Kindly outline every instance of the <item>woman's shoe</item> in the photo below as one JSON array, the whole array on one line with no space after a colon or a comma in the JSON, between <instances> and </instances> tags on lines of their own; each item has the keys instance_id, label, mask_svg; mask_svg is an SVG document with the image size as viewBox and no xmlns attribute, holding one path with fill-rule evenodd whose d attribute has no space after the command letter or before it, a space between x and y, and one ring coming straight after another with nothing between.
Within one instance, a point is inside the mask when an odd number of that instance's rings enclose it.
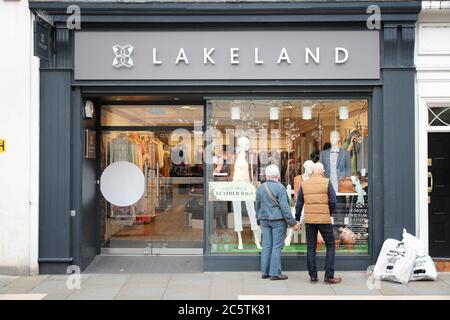
<instances>
[{"instance_id":1,"label":"woman's shoe","mask_svg":"<svg viewBox=\"0 0 450 320\"><path fill-rule=\"evenodd\" d=\"M282 274L278 276L272 276L271 275L270 280L285 280L289 278L287 277L289 276Z\"/></svg>"}]
</instances>

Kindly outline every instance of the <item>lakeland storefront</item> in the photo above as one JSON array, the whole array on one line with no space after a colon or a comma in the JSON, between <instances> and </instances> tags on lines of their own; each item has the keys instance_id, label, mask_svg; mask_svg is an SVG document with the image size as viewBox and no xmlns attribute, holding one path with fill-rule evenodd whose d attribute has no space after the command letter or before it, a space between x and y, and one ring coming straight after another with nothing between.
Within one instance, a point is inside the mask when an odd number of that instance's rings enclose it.
<instances>
[{"instance_id":1,"label":"lakeland storefront","mask_svg":"<svg viewBox=\"0 0 450 320\"><path fill-rule=\"evenodd\" d=\"M40 60L40 172L39 261L40 273L65 273L68 265L79 265L83 271L97 254L101 253L151 255L203 255L204 270L259 270L260 232L255 216L254 190L264 179L264 168L273 162L281 168L281 180L291 194L307 160L323 162L338 194L338 205L334 220L337 254L336 269L365 269L375 261L384 239L399 236L403 227L415 231L414 98L415 70L413 64L415 24L420 7L420 1L244 3L78 3L81 13L81 29L67 29L67 2L30 1L31 11L43 10L53 17L50 60ZM289 270L305 269L305 235L287 232L283 253L284 267ZM382 20L379 29L368 21L367 6L379 5ZM330 161L332 152L339 152L336 161ZM317 250L325 250L319 237ZM129 203L135 189L139 196Z\"/></svg>"}]
</instances>

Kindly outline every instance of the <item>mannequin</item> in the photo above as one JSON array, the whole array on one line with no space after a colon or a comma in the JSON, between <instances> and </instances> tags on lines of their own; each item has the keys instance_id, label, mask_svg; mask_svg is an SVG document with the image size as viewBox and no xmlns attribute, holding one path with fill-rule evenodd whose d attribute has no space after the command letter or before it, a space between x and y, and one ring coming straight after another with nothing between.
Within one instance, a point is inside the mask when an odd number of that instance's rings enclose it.
<instances>
[{"instance_id":1,"label":"mannequin","mask_svg":"<svg viewBox=\"0 0 450 320\"><path fill-rule=\"evenodd\" d=\"M294 178L294 200L297 201L297 198L300 187L302 183L303 182L309 179L312 174L312 168L314 164L315 163L311 160L307 160L303 165L304 171L303 175L299 175ZM285 240L285 244L286 246L290 246L292 238L294 234L294 232L293 228L288 228L287 235ZM295 212L294 210L293 215L295 218ZM304 231L305 230L303 225L302 227Z\"/></svg>"},{"instance_id":2,"label":"mannequin","mask_svg":"<svg viewBox=\"0 0 450 320\"><path fill-rule=\"evenodd\" d=\"M320 161L324 166L325 171L324 175L329 178L336 192L338 192L339 180L346 177L351 177L352 173L351 157L349 152L339 146L340 139L340 135L338 131L331 131L330 136L331 148L320 153Z\"/></svg>"},{"instance_id":3,"label":"mannequin","mask_svg":"<svg viewBox=\"0 0 450 320\"><path fill-rule=\"evenodd\" d=\"M246 154L250 146L249 139L245 137L238 138L238 144L239 148L236 157L234 165L233 182L251 182L249 171L249 164L246 159ZM257 224L255 208L253 201L245 201L246 208L248 213L252 229L254 236L254 240L257 248L261 250L261 230ZM243 230L242 225L242 214L241 201L232 201L233 207L235 230L238 237L238 249L243 250L242 233Z\"/></svg>"}]
</instances>

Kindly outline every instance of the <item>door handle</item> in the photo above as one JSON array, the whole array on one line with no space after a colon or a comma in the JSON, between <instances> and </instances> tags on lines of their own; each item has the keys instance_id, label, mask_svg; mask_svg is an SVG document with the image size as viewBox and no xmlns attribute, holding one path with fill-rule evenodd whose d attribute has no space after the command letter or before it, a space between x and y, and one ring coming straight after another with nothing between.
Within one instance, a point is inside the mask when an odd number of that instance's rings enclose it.
<instances>
[{"instance_id":1,"label":"door handle","mask_svg":"<svg viewBox=\"0 0 450 320\"><path fill-rule=\"evenodd\" d=\"M431 179L431 184L428 188L428 192L431 193L433 189L433 177L432 172L428 172L428 178Z\"/></svg>"}]
</instances>

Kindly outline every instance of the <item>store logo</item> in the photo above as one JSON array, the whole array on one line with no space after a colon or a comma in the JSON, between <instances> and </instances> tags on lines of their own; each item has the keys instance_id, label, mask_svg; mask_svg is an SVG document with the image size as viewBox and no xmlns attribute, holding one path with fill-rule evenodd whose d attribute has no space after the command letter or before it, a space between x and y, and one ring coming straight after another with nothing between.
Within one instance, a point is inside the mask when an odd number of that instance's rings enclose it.
<instances>
[{"instance_id":1,"label":"store logo","mask_svg":"<svg viewBox=\"0 0 450 320\"><path fill-rule=\"evenodd\" d=\"M113 61L113 66L117 68L125 67L128 68L132 68L133 66L133 60L131 59L131 55L133 51L134 47L130 45L121 46L119 45L114 45L112 49L113 49L115 55L116 55Z\"/></svg>"}]
</instances>

